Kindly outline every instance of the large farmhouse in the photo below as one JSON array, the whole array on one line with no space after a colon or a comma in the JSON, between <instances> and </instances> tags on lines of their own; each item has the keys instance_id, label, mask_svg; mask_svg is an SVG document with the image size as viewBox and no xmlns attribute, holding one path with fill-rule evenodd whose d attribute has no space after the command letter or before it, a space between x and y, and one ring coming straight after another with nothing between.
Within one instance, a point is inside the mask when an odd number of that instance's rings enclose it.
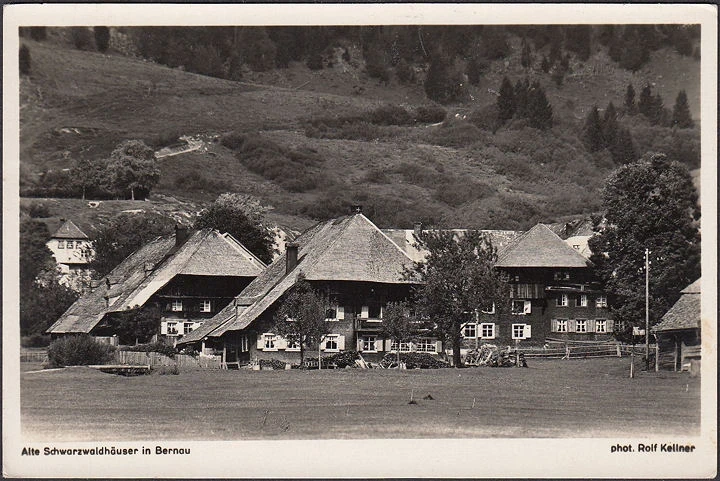
<instances>
[{"instance_id":1,"label":"large farmhouse","mask_svg":"<svg viewBox=\"0 0 720 481\"><path fill-rule=\"evenodd\" d=\"M162 236L150 242L132 254L99 282L93 282L91 289L73 304L47 332L54 336L84 333L115 340L118 315L140 307L154 307L162 311L162 318L157 328L157 336L166 338L172 342L195 329L218 312L264 270L265 265L231 236L208 229L192 232L184 228L176 228L176 235Z\"/></svg>"},{"instance_id":2,"label":"large farmhouse","mask_svg":"<svg viewBox=\"0 0 720 481\"><path fill-rule=\"evenodd\" d=\"M203 350L214 349L224 352L223 360L229 363L246 361L252 358L265 359L272 358L296 362L299 358L299 348L273 333L273 316L283 295L293 287L301 273L315 288L326 293L332 305L328 315L332 328L320 347L323 354L355 349L359 351L369 360L376 360L393 347L378 335L383 316L383 308L388 302L403 300L409 296L413 282L404 275L405 269L413 264L413 259L359 211L351 215L319 224L297 238L296 243L288 245L285 254L274 262L221 312L199 329L181 340L181 344L200 344ZM419 338L407 350L436 353L443 349L439 342L431 338Z\"/></svg>"}]
</instances>

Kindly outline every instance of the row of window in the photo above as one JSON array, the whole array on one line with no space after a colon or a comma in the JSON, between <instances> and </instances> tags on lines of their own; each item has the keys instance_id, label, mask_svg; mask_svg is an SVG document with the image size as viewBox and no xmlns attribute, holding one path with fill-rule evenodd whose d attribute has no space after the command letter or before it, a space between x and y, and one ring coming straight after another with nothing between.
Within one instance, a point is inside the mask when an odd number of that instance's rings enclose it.
<instances>
[{"instance_id":1,"label":"row of window","mask_svg":"<svg viewBox=\"0 0 720 481\"><path fill-rule=\"evenodd\" d=\"M63 240L58 240L58 244L57 245L58 249L63 249L65 248L70 249L77 248L81 248L85 245L83 241Z\"/></svg>"},{"instance_id":2,"label":"row of window","mask_svg":"<svg viewBox=\"0 0 720 481\"><path fill-rule=\"evenodd\" d=\"M556 299L556 307L568 307L570 304L570 296L567 294L560 294ZM589 297L585 294L581 294L575 298L575 307L589 307ZM594 300L596 308L607 308L607 297L604 295L599 295Z\"/></svg>"},{"instance_id":3,"label":"row of window","mask_svg":"<svg viewBox=\"0 0 720 481\"><path fill-rule=\"evenodd\" d=\"M171 306L170 310L173 312L182 312L189 307L183 305L183 301L179 299L171 300ZM199 307L199 311L207 313L212 312L212 304L210 300L201 300L198 305Z\"/></svg>"},{"instance_id":4,"label":"row of window","mask_svg":"<svg viewBox=\"0 0 720 481\"><path fill-rule=\"evenodd\" d=\"M494 323L468 323L463 326L463 337L467 338L494 339L499 335L499 326ZM527 339L531 338L531 326L527 324L516 323L511 325L511 333L512 339Z\"/></svg>"},{"instance_id":5,"label":"row of window","mask_svg":"<svg viewBox=\"0 0 720 481\"><path fill-rule=\"evenodd\" d=\"M613 331L613 321L608 319L553 319L551 322L551 331L561 333L609 333Z\"/></svg>"},{"instance_id":6,"label":"row of window","mask_svg":"<svg viewBox=\"0 0 720 481\"><path fill-rule=\"evenodd\" d=\"M300 351L298 341L285 339L273 333L265 333L258 337L257 348L266 351L276 351L280 350L291 351ZM385 350L396 351L398 347L397 343L384 340L375 335L363 335L358 338L357 350L361 352L370 353L380 352ZM440 349L439 342L429 338L422 338L414 341L400 344L400 352L414 352L437 353ZM324 338L320 348L326 352L338 352L345 349L345 336L336 334L328 334Z\"/></svg>"},{"instance_id":7,"label":"row of window","mask_svg":"<svg viewBox=\"0 0 720 481\"><path fill-rule=\"evenodd\" d=\"M191 321L187 322L177 321L162 321L161 326L161 334L171 336L176 336L180 334L188 334L201 325L200 323L193 322Z\"/></svg>"}]
</instances>

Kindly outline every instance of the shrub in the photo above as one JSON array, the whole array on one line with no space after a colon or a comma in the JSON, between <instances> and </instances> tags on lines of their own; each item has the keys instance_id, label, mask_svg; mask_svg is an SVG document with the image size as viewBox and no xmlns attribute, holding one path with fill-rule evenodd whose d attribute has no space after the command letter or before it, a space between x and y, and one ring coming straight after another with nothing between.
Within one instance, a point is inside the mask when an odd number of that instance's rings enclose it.
<instances>
[{"instance_id":1,"label":"shrub","mask_svg":"<svg viewBox=\"0 0 720 481\"><path fill-rule=\"evenodd\" d=\"M47 347L51 342L51 337L48 335L40 334L35 334L21 337L21 347Z\"/></svg>"},{"instance_id":2,"label":"shrub","mask_svg":"<svg viewBox=\"0 0 720 481\"><path fill-rule=\"evenodd\" d=\"M496 193L495 189L489 185L473 182L468 182L458 179L450 182L439 184L433 196L437 200L446 204L452 207L458 207L463 204L491 196Z\"/></svg>"},{"instance_id":3,"label":"shrub","mask_svg":"<svg viewBox=\"0 0 720 481\"><path fill-rule=\"evenodd\" d=\"M259 362L260 367L263 368L271 367L274 370L284 370L287 363L276 359L260 359Z\"/></svg>"},{"instance_id":4,"label":"shrub","mask_svg":"<svg viewBox=\"0 0 720 481\"><path fill-rule=\"evenodd\" d=\"M487 134L482 131L472 124L468 122L451 120L444 123L440 128L433 131L429 136L429 141L437 145L452 147L462 147L471 145L486 138Z\"/></svg>"},{"instance_id":5,"label":"shrub","mask_svg":"<svg viewBox=\"0 0 720 481\"><path fill-rule=\"evenodd\" d=\"M335 363L338 368L344 368L347 366L354 366L356 361L360 357L357 351L351 350L337 353L328 357L323 358L323 364L330 363Z\"/></svg>"},{"instance_id":6,"label":"shrub","mask_svg":"<svg viewBox=\"0 0 720 481\"><path fill-rule=\"evenodd\" d=\"M151 373L158 375L179 375L180 371L177 363L169 366L161 366L153 367Z\"/></svg>"},{"instance_id":7,"label":"shrub","mask_svg":"<svg viewBox=\"0 0 720 481\"><path fill-rule=\"evenodd\" d=\"M497 104L493 103L481 108L474 110L469 117L470 122L478 128L485 131L496 132L500 127L502 123L499 119L499 110Z\"/></svg>"},{"instance_id":8,"label":"shrub","mask_svg":"<svg viewBox=\"0 0 720 481\"><path fill-rule=\"evenodd\" d=\"M425 353L409 352L409 353L400 353L400 361L406 364L407 369L413 369L417 368L424 369L433 369L450 367L450 364L438 358L437 356ZM397 353L386 353L382 360L384 364L393 363L397 360Z\"/></svg>"},{"instance_id":9,"label":"shrub","mask_svg":"<svg viewBox=\"0 0 720 481\"><path fill-rule=\"evenodd\" d=\"M122 348L123 351L138 352L156 352L167 356L171 358L175 358L176 351L174 347L170 345L160 341L151 343L140 344L133 346L127 346Z\"/></svg>"},{"instance_id":10,"label":"shrub","mask_svg":"<svg viewBox=\"0 0 720 481\"><path fill-rule=\"evenodd\" d=\"M447 111L442 107L438 105L424 105L416 108L414 112L414 118L416 122L423 123L436 123L444 121L447 115Z\"/></svg>"},{"instance_id":11,"label":"shrub","mask_svg":"<svg viewBox=\"0 0 720 481\"><path fill-rule=\"evenodd\" d=\"M307 67L312 70L319 70L323 69L323 58L321 54L316 52L316 53L311 54L308 58L306 62Z\"/></svg>"},{"instance_id":12,"label":"shrub","mask_svg":"<svg viewBox=\"0 0 720 481\"><path fill-rule=\"evenodd\" d=\"M28 214L33 218L47 218L51 217L50 211L47 205L39 202L36 202L29 205L27 209Z\"/></svg>"},{"instance_id":13,"label":"shrub","mask_svg":"<svg viewBox=\"0 0 720 481\"><path fill-rule=\"evenodd\" d=\"M93 29L95 41L98 51L102 53L106 52L109 48L111 35L108 27L104 26L98 26Z\"/></svg>"},{"instance_id":14,"label":"shrub","mask_svg":"<svg viewBox=\"0 0 720 481\"><path fill-rule=\"evenodd\" d=\"M397 65L395 69L398 80L403 84L407 84L416 81L415 73L412 67L402 58Z\"/></svg>"},{"instance_id":15,"label":"shrub","mask_svg":"<svg viewBox=\"0 0 720 481\"><path fill-rule=\"evenodd\" d=\"M232 150L238 150L242 148L247 137L243 134L233 132L222 136L220 142L223 146Z\"/></svg>"},{"instance_id":16,"label":"shrub","mask_svg":"<svg viewBox=\"0 0 720 481\"><path fill-rule=\"evenodd\" d=\"M218 193L229 191L232 187L230 183L226 181L209 179L200 172L194 170L175 178L174 183L175 187L184 191Z\"/></svg>"},{"instance_id":17,"label":"shrub","mask_svg":"<svg viewBox=\"0 0 720 481\"><path fill-rule=\"evenodd\" d=\"M179 138L182 134L176 130L172 130L174 131L165 132L157 134L148 139L146 143L150 146L157 149L165 147L179 145L182 143Z\"/></svg>"},{"instance_id":18,"label":"shrub","mask_svg":"<svg viewBox=\"0 0 720 481\"><path fill-rule=\"evenodd\" d=\"M414 122L411 115L405 108L395 105L387 105L385 106L381 106L370 112L369 116L371 123L378 125L410 125Z\"/></svg>"},{"instance_id":19,"label":"shrub","mask_svg":"<svg viewBox=\"0 0 720 481\"><path fill-rule=\"evenodd\" d=\"M90 31L87 27L71 27L71 37L73 44L77 49L82 50L87 50L91 48L92 38Z\"/></svg>"},{"instance_id":20,"label":"shrub","mask_svg":"<svg viewBox=\"0 0 720 481\"><path fill-rule=\"evenodd\" d=\"M106 364L112 360L112 347L108 345L99 342L87 335L80 335L63 337L54 341L49 345L48 352L48 364L50 368L68 366L85 365Z\"/></svg>"}]
</instances>

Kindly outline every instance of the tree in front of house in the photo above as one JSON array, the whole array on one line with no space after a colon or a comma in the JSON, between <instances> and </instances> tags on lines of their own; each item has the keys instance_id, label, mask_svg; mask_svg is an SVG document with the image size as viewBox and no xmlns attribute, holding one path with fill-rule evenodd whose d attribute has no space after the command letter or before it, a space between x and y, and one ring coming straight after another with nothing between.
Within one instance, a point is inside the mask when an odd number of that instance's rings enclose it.
<instances>
[{"instance_id":1,"label":"tree in front of house","mask_svg":"<svg viewBox=\"0 0 720 481\"><path fill-rule=\"evenodd\" d=\"M162 316L162 311L157 305L147 305L149 306L138 307L120 313L116 313L110 318L113 325L113 332L118 335L120 344L129 345L140 344L150 342L154 335L158 333Z\"/></svg>"},{"instance_id":2,"label":"tree in front of house","mask_svg":"<svg viewBox=\"0 0 720 481\"><path fill-rule=\"evenodd\" d=\"M396 346L396 361L399 366L400 360L400 344L409 342L417 336L420 327L417 317L412 314L410 304L404 300L399 302L390 302L383 308L383 321L380 330L379 335L383 338L391 340Z\"/></svg>"},{"instance_id":3,"label":"tree in front of house","mask_svg":"<svg viewBox=\"0 0 720 481\"><path fill-rule=\"evenodd\" d=\"M141 214L121 214L94 234L92 241L92 248L94 252L93 259L88 266L95 270L100 277L106 275L132 253L154 238L172 233L175 223L172 219L159 214L151 213Z\"/></svg>"},{"instance_id":4,"label":"tree in front of house","mask_svg":"<svg viewBox=\"0 0 720 481\"><path fill-rule=\"evenodd\" d=\"M257 202L246 196L239 194L226 193L220 195L211 205L202 212L195 222L195 227L199 229L206 228L213 228L223 233L229 233L266 264L272 261L273 255L273 240L269 230L263 224L262 208Z\"/></svg>"},{"instance_id":5,"label":"tree in front of house","mask_svg":"<svg viewBox=\"0 0 720 481\"><path fill-rule=\"evenodd\" d=\"M603 189L603 205L607 222L590 241L589 246L594 254L591 260L596 264L596 272L603 282L608 293L614 319L628 326L645 326L645 248L650 250L650 322L656 323L679 297L681 289L700 277L700 237L698 229L700 211L697 204L698 196L688 170L680 163L668 160L664 154L646 156L637 162L621 166L609 176Z\"/></svg>"},{"instance_id":6,"label":"tree in front of house","mask_svg":"<svg viewBox=\"0 0 720 481\"><path fill-rule=\"evenodd\" d=\"M136 194L140 198L147 196L160 179L160 171L157 165L154 151L140 140L128 140L121 143L111 154L106 166L108 183L114 188L117 196L123 197L129 194L132 200L136 200Z\"/></svg>"},{"instance_id":7,"label":"tree in front of house","mask_svg":"<svg viewBox=\"0 0 720 481\"><path fill-rule=\"evenodd\" d=\"M684 90L680 90L676 98L676 101L673 109L671 126L675 127L684 128L691 128L695 126L691 116L688 104L687 94Z\"/></svg>"},{"instance_id":8,"label":"tree in front of house","mask_svg":"<svg viewBox=\"0 0 720 481\"><path fill-rule=\"evenodd\" d=\"M507 311L509 286L505 275L493 269L497 258L496 250L486 236L478 231L470 231L459 237L449 231L429 231L422 234L421 239L428 254L424 261L416 263L410 274L420 283L415 293L415 306L418 314L433 324L433 332L444 344L452 346L454 366L461 366L462 326L474 316L475 311L495 303L497 312L503 316Z\"/></svg>"},{"instance_id":9,"label":"tree in front of house","mask_svg":"<svg viewBox=\"0 0 720 481\"><path fill-rule=\"evenodd\" d=\"M300 272L297 282L290 292L282 300L274 316L274 332L286 339L289 345L295 345L299 349L301 366L304 361L304 354L306 350L320 344L324 336L330 332L330 327L327 321L329 304L327 297L313 288Z\"/></svg>"}]
</instances>

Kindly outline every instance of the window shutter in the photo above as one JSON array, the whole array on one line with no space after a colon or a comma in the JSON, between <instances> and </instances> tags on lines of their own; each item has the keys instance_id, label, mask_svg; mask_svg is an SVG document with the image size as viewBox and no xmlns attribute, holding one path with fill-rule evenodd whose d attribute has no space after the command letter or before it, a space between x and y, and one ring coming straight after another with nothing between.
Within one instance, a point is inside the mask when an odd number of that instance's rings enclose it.
<instances>
[{"instance_id":1,"label":"window shutter","mask_svg":"<svg viewBox=\"0 0 720 481\"><path fill-rule=\"evenodd\" d=\"M357 344L356 349L359 353L360 351L361 353L363 344L362 338L358 338L357 340Z\"/></svg>"},{"instance_id":2,"label":"window shutter","mask_svg":"<svg viewBox=\"0 0 720 481\"><path fill-rule=\"evenodd\" d=\"M524 339L528 339L531 338L531 325L527 324L525 324L524 331Z\"/></svg>"},{"instance_id":3,"label":"window shutter","mask_svg":"<svg viewBox=\"0 0 720 481\"><path fill-rule=\"evenodd\" d=\"M436 353L441 353L442 351L442 342L440 341L436 341Z\"/></svg>"},{"instance_id":4,"label":"window shutter","mask_svg":"<svg viewBox=\"0 0 720 481\"><path fill-rule=\"evenodd\" d=\"M361 311L361 318L366 319L370 318L369 317L369 307L367 306L362 306Z\"/></svg>"},{"instance_id":5,"label":"window shutter","mask_svg":"<svg viewBox=\"0 0 720 481\"><path fill-rule=\"evenodd\" d=\"M567 332L576 332L576 320L574 319L568 319L567 324L568 327Z\"/></svg>"},{"instance_id":6,"label":"window shutter","mask_svg":"<svg viewBox=\"0 0 720 481\"><path fill-rule=\"evenodd\" d=\"M287 340L284 338L278 336L278 337L275 338L275 348L278 349L287 349Z\"/></svg>"},{"instance_id":7,"label":"window shutter","mask_svg":"<svg viewBox=\"0 0 720 481\"><path fill-rule=\"evenodd\" d=\"M606 323L607 327L607 332L612 333L614 330L614 321L610 319L607 319Z\"/></svg>"},{"instance_id":8,"label":"window shutter","mask_svg":"<svg viewBox=\"0 0 720 481\"><path fill-rule=\"evenodd\" d=\"M375 341L375 350L379 352L382 352L383 350L383 340L381 339Z\"/></svg>"},{"instance_id":9,"label":"window shutter","mask_svg":"<svg viewBox=\"0 0 720 481\"><path fill-rule=\"evenodd\" d=\"M167 321L162 321L161 324L161 334L163 335L167 335Z\"/></svg>"},{"instance_id":10,"label":"window shutter","mask_svg":"<svg viewBox=\"0 0 720 481\"><path fill-rule=\"evenodd\" d=\"M170 302L169 302L167 303L166 304L165 310L167 311L170 311L172 306Z\"/></svg>"},{"instance_id":11,"label":"window shutter","mask_svg":"<svg viewBox=\"0 0 720 481\"><path fill-rule=\"evenodd\" d=\"M345 336L343 335L339 335L337 338L337 342L338 350L342 350L341 351L345 349Z\"/></svg>"},{"instance_id":12,"label":"window shutter","mask_svg":"<svg viewBox=\"0 0 720 481\"><path fill-rule=\"evenodd\" d=\"M257 340L256 347L258 350L262 350L264 347L264 336L259 334L257 336Z\"/></svg>"},{"instance_id":13,"label":"window shutter","mask_svg":"<svg viewBox=\"0 0 720 481\"><path fill-rule=\"evenodd\" d=\"M531 301L529 300L525 300L524 303L523 313L526 314L526 315L531 313Z\"/></svg>"},{"instance_id":14,"label":"window shutter","mask_svg":"<svg viewBox=\"0 0 720 481\"><path fill-rule=\"evenodd\" d=\"M551 332L558 332L558 324L557 319L552 319L551 322Z\"/></svg>"},{"instance_id":15,"label":"window shutter","mask_svg":"<svg viewBox=\"0 0 720 481\"><path fill-rule=\"evenodd\" d=\"M596 331L595 320L593 319L589 319L585 322L587 322L587 332L594 332Z\"/></svg>"},{"instance_id":16,"label":"window shutter","mask_svg":"<svg viewBox=\"0 0 720 481\"><path fill-rule=\"evenodd\" d=\"M342 306L338 306L336 310L336 318L339 320L344 320L344 307Z\"/></svg>"},{"instance_id":17,"label":"window shutter","mask_svg":"<svg viewBox=\"0 0 720 481\"><path fill-rule=\"evenodd\" d=\"M319 343L319 350L321 351L325 351L326 345L326 336L322 336Z\"/></svg>"},{"instance_id":18,"label":"window shutter","mask_svg":"<svg viewBox=\"0 0 720 481\"><path fill-rule=\"evenodd\" d=\"M384 342L384 350L387 351L391 351L392 344L392 340L390 339L386 339L382 342ZM398 343L398 347L399 349L399 345Z\"/></svg>"}]
</instances>

